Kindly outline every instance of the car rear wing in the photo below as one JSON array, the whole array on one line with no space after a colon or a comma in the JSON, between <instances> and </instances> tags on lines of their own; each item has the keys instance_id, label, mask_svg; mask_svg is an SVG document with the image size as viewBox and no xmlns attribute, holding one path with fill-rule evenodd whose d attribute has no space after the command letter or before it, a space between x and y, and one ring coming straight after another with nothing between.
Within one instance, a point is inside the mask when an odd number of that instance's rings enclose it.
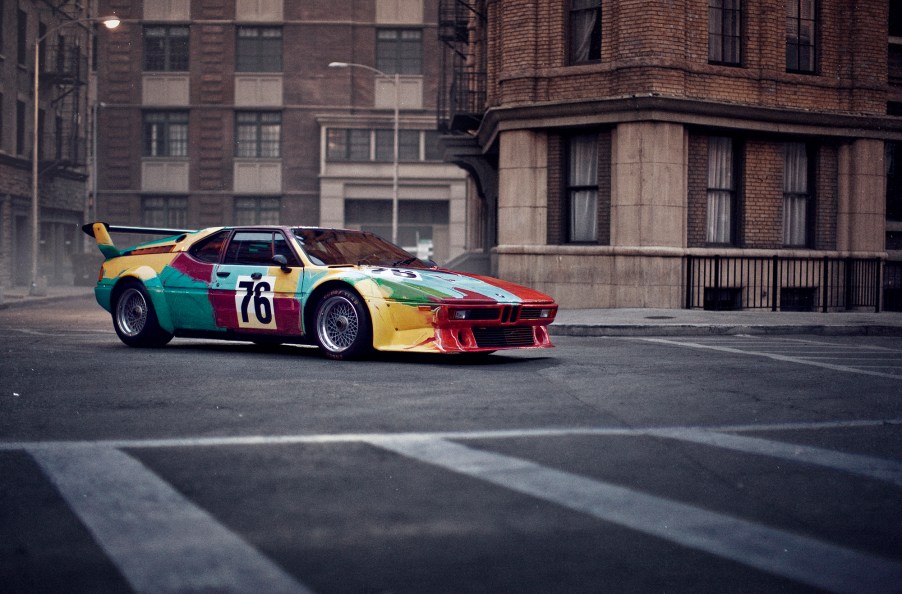
<instances>
[{"instance_id":1,"label":"car rear wing","mask_svg":"<svg viewBox=\"0 0 902 594\"><path fill-rule=\"evenodd\" d=\"M193 232L195 230L161 228L122 226L117 226L102 222L94 222L82 226L83 232L90 236L94 237L101 252L107 260L108 259L121 255L120 249L116 248L109 233L134 233L138 234L172 236Z\"/></svg>"}]
</instances>

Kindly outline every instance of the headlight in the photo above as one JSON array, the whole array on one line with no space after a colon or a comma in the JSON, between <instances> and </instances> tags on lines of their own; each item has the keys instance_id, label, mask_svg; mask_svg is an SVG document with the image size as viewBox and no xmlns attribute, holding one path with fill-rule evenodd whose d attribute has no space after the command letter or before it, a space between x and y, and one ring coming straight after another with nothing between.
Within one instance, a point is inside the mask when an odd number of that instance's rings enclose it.
<instances>
[{"instance_id":1,"label":"headlight","mask_svg":"<svg viewBox=\"0 0 902 594\"><path fill-rule=\"evenodd\" d=\"M455 309L450 311L450 319L455 320L467 320L470 316L470 310L464 309Z\"/></svg>"},{"instance_id":2,"label":"headlight","mask_svg":"<svg viewBox=\"0 0 902 594\"><path fill-rule=\"evenodd\" d=\"M550 309L541 309L539 313L539 317L542 318L549 318L552 314L552 310Z\"/></svg>"}]
</instances>

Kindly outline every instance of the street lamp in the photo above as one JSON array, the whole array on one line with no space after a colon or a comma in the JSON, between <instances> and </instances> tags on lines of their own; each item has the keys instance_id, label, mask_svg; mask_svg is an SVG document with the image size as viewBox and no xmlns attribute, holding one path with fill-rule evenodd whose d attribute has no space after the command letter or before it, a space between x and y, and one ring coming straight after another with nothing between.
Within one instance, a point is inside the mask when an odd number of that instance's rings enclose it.
<instances>
[{"instance_id":1,"label":"street lamp","mask_svg":"<svg viewBox=\"0 0 902 594\"><path fill-rule=\"evenodd\" d=\"M44 292L38 286L39 213L39 102L40 68L40 45L48 36L64 27L75 24L91 22L101 22L109 29L115 29L121 23L120 18L113 16L98 18L85 18L66 21L54 27L35 39L34 46L34 72L33 89L34 99L33 122L32 171L32 204L31 221L32 225L31 276L30 294L34 295Z\"/></svg>"},{"instance_id":2,"label":"street lamp","mask_svg":"<svg viewBox=\"0 0 902 594\"><path fill-rule=\"evenodd\" d=\"M395 100L394 105L394 127L393 150L393 175L392 198L392 243L398 244L398 233L399 187L399 120L400 98L400 74L389 75L373 67L364 64L343 62L332 62L327 65L331 68L350 68L354 67L361 68L368 70L382 77L394 79Z\"/></svg>"}]
</instances>

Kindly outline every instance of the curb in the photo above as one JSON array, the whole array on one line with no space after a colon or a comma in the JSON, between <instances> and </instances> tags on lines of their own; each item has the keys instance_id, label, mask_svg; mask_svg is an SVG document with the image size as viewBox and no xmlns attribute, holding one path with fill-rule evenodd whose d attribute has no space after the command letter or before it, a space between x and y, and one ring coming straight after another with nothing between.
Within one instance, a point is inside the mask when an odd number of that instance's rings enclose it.
<instances>
[{"instance_id":1,"label":"curb","mask_svg":"<svg viewBox=\"0 0 902 594\"><path fill-rule=\"evenodd\" d=\"M81 299L94 298L93 291L92 293L60 295L45 296L39 297L13 297L5 296L4 299L0 304L0 310L34 306L52 302L75 299Z\"/></svg>"},{"instance_id":2,"label":"curb","mask_svg":"<svg viewBox=\"0 0 902 594\"><path fill-rule=\"evenodd\" d=\"M549 333L553 336L593 337L699 336L735 335L739 334L754 335L809 335L832 336L902 336L902 327L887 325L728 325L673 324L669 325L614 325L552 324L549 328Z\"/></svg>"}]
</instances>

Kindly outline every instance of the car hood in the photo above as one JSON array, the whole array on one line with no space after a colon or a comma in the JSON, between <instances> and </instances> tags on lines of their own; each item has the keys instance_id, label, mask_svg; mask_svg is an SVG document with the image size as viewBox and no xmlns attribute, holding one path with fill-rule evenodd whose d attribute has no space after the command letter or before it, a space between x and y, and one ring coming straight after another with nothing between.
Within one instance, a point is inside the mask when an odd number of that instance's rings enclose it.
<instances>
[{"instance_id":1,"label":"car hood","mask_svg":"<svg viewBox=\"0 0 902 594\"><path fill-rule=\"evenodd\" d=\"M485 304L502 303L518 304L527 303L538 303L549 304L554 302L551 297L535 290L499 279L463 273L442 269L417 269L366 267L360 267L360 271L374 282L384 298L395 301L429 303Z\"/></svg>"}]
</instances>

